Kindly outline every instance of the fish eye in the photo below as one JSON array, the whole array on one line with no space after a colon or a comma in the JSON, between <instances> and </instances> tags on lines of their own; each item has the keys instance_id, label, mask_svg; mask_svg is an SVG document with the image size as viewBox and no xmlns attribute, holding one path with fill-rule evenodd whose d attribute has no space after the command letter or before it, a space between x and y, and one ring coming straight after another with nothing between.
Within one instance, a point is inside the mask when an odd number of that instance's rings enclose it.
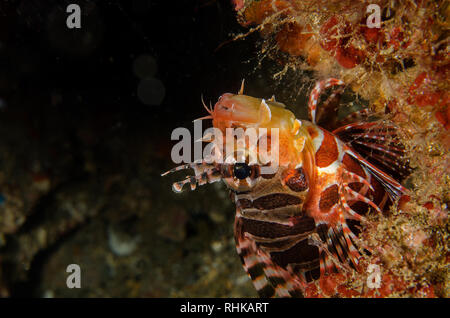
<instances>
[{"instance_id":1,"label":"fish eye","mask_svg":"<svg viewBox=\"0 0 450 318\"><path fill-rule=\"evenodd\" d=\"M234 171L234 176L239 179L242 180L248 177L251 173L251 169L249 165L245 163L236 163L234 166L233 173Z\"/></svg>"}]
</instances>

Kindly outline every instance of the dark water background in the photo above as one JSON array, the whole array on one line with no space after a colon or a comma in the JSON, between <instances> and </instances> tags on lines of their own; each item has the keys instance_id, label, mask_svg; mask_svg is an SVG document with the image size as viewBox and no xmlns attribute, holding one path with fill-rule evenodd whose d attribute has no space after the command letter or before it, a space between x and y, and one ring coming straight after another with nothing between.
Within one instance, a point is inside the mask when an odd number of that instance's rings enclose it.
<instances>
[{"instance_id":1,"label":"dark water background","mask_svg":"<svg viewBox=\"0 0 450 318\"><path fill-rule=\"evenodd\" d=\"M257 296L242 268L234 247L233 232L234 209L223 186L217 185L201 188L192 193L173 194L170 183L185 177L181 175L161 178L160 174L174 166L170 158L172 130L179 126L193 129L192 119L207 115L201 104L201 97L213 103L225 92L238 92L242 78L246 78L246 94L270 98L277 86L268 74L270 67L283 68L269 64L257 69L259 60L256 33L243 40L229 41L233 34L247 31L237 23L230 1L191 0L63 1L18 0L0 2L0 296L91 297L196 297ZM66 8L72 2L81 6L81 29L68 29ZM82 286L79 290L66 287L68 264L80 264Z\"/></svg>"}]
</instances>

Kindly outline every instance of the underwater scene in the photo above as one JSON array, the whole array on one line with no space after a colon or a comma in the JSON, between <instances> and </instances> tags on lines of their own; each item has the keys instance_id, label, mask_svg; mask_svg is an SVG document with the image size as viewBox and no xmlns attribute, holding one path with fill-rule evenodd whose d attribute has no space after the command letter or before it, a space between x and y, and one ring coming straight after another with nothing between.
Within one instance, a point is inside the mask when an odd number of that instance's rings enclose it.
<instances>
[{"instance_id":1,"label":"underwater scene","mask_svg":"<svg viewBox=\"0 0 450 318\"><path fill-rule=\"evenodd\" d=\"M448 298L450 294L449 213L450 195L450 2L446 0L154 0L17 0L0 2L0 298L411 298ZM241 311L264 312L263 302L256 305ZM203 308L187 306L184 311L199 312Z\"/></svg>"}]
</instances>

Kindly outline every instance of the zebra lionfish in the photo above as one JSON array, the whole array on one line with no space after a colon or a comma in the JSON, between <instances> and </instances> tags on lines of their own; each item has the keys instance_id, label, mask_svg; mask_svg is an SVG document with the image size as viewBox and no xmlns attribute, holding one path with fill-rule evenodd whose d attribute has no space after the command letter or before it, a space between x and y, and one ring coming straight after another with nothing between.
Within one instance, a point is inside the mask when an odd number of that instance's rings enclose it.
<instances>
[{"instance_id":1,"label":"zebra lionfish","mask_svg":"<svg viewBox=\"0 0 450 318\"><path fill-rule=\"evenodd\" d=\"M186 183L194 190L196 186L223 180L229 189L236 206L234 230L237 250L244 267L261 297L309 297L318 295L313 286L331 287L330 296L349 295L339 290L339 276L344 271L360 270L360 257L365 251L357 245L357 235L360 230L359 224L370 213L382 213L407 190L397 181L408 172L407 163L403 160L405 149L399 144L395 126L381 121L368 121L370 113L365 110L354 113L339 121L333 116L335 129L325 130L319 119L330 113L332 102L340 91L336 91L322 104L320 98L323 92L330 87L345 85L341 80L332 78L317 82L310 95L308 106L310 121L296 119L294 114L273 98L266 100L243 95L243 84L239 94L223 94L214 107L207 110L214 127L223 131L227 128L279 128L279 164L276 172L269 174L261 173L261 165L242 163L210 163L202 162L182 165L163 174L190 168L195 171L195 175L173 184L173 191L180 192ZM249 152L259 149L245 149ZM320 103L320 112L316 112Z\"/></svg>"}]
</instances>

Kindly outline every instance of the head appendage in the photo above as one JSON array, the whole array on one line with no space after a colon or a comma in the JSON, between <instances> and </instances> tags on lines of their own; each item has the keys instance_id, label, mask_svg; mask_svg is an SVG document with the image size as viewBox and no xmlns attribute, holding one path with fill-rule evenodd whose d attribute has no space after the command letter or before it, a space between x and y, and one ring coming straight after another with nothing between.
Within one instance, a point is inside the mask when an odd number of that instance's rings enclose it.
<instances>
[{"instance_id":1,"label":"head appendage","mask_svg":"<svg viewBox=\"0 0 450 318\"><path fill-rule=\"evenodd\" d=\"M241 85L240 89L238 93L238 95L243 95L244 91L245 79L243 79L241 83Z\"/></svg>"}]
</instances>

